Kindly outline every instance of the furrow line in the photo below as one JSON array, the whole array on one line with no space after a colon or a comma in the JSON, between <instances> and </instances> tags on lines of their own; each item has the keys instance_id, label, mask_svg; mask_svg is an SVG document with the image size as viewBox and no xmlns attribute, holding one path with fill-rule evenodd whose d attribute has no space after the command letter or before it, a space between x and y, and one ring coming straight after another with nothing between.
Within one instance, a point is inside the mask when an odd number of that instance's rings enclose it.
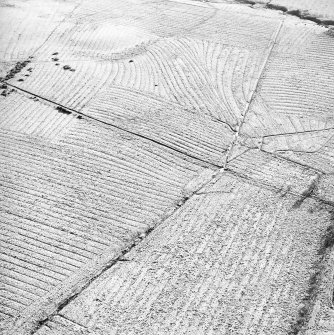
<instances>
[{"instance_id":1,"label":"furrow line","mask_svg":"<svg viewBox=\"0 0 334 335\"><path fill-rule=\"evenodd\" d=\"M85 117L94 121L120 130L140 138L147 140L156 144L167 148L178 153L201 162L207 165L214 167L220 167L220 166L195 156L187 153L181 150L175 149L177 148L162 143L149 137L137 133L116 125L103 121L95 117L90 116L83 113L67 107L55 102L41 96L35 94L24 89L18 87L12 84L6 82L7 85L13 87L18 90L35 97L37 97L54 105L62 107L62 108L67 109L77 114Z\"/></svg>"},{"instance_id":2,"label":"furrow line","mask_svg":"<svg viewBox=\"0 0 334 335\"><path fill-rule=\"evenodd\" d=\"M271 55L275 45L280 32L283 26L284 20L282 20L271 42L271 45L269 49L268 54L264 61L258 77L258 79L254 88L252 92L248 103L242 115L242 118L238 125L237 131L234 136L234 138L230 145L226 155L224 166L224 170L227 166L229 158L229 156L238 140L241 129L246 119L247 114L256 95L259 85L261 78L264 73L266 66Z\"/></svg>"},{"instance_id":3,"label":"furrow line","mask_svg":"<svg viewBox=\"0 0 334 335\"><path fill-rule=\"evenodd\" d=\"M166 216L157 224L153 227L146 230L143 238L138 239L121 251L120 255L114 259L108 261L108 264L106 264L101 268L98 271L94 276L90 278L88 282L84 283L71 295L62 300L57 303L57 308L45 318L34 322L34 327L32 331L32 334L36 333L42 326L54 316L59 314L62 309L66 306L84 291L97 279L107 271L118 263L123 261L124 255L128 253L144 239L145 239L159 226L169 218L176 212L196 194L195 190L190 196L184 197L177 207ZM218 172L211 178L211 179L201 186L197 191L201 189L213 180L215 176ZM20 327L17 329L20 330Z\"/></svg>"}]
</instances>

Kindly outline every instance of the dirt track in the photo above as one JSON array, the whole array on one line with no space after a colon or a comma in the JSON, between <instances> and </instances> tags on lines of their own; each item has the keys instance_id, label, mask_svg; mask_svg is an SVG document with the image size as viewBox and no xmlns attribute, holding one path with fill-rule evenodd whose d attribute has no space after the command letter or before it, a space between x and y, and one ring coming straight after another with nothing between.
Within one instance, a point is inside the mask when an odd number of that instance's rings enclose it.
<instances>
[{"instance_id":1,"label":"dirt track","mask_svg":"<svg viewBox=\"0 0 334 335\"><path fill-rule=\"evenodd\" d=\"M330 335L334 330L332 312L333 271L334 137L334 39L333 35L334 5L329 1L207 1L106 1L9 0L0 2L0 44L2 87L0 91L1 273L0 323L3 334L285 334Z\"/></svg>"}]
</instances>

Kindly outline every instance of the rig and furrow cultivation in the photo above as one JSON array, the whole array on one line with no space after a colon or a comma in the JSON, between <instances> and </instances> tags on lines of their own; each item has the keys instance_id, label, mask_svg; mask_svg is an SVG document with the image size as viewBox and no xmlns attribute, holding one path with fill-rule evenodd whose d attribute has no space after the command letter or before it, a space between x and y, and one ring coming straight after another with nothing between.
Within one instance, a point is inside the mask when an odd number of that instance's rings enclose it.
<instances>
[{"instance_id":1,"label":"rig and furrow cultivation","mask_svg":"<svg viewBox=\"0 0 334 335\"><path fill-rule=\"evenodd\" d=\"M328 212L318 207L316 201L308 199L299 209L292 209L297 197L290 194L284 195L244 182L237 177L225 173L196 194L181 208L151 233L150 237L124 256L124 260L106 272L78 297L61 311L59 315L82 326L83 333L106 332L108 328L118 334L186 334L190 331L199 334L223 334L235 330L239 334L286 334L290 331L289 326L297 316L302 304L310 308L304 292L308 287L308 280L313 270L313 263L317 262L317 250L323 229L328 219ZM55 330L62 328L54 326L52 318L46 325ZM44 334L42 330L36 334Z\"/></svg>"},{"instance_id":2,"label":"rig and furrow cultivation","mask_svg":"<svg viewBox=\"0 0 334 335\"><path fill-rule=\"evenodd\" d=\"M138 0L110 1L0 0L1 19L0 38L1 73L0 100L0 250L0 331L7 335L62 335L199 334L292 335L308 330L308 335L331 328L333 277L334 138L333 29L323 24L330 24L333 6L327 1L293 0L288 7L285 0L251 1Z\"/></svg>"}]
</instances>

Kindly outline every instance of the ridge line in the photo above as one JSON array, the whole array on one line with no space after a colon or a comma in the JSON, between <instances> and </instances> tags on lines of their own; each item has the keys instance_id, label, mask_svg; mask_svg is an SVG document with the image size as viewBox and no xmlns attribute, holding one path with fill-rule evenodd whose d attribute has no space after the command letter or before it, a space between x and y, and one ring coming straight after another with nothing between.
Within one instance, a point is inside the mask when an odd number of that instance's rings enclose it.
<instances>
[{"instance_id":1,"label":"ridge line","mask_svg":"<svg viewBox=\"0 0 334 335\"><path fill-rule=\"evenodd\" d=\"M57 106L57 109L64 113L68 112L73 112L86 118L94 121L117 129L133 135L135 136L154 143L169 149L173 151L200 162L212 167L220 168L223 167L214 163L195 156L173 147L158 141L149 137L135 132L114 124L101 120L100 119L86 114L82 112L76 110L39 95L18 87L5 81L6 85L7 85L12 87L27 94L31 95L56 106Z\"/></svg>"},{"instance_id":2,"label":"ridge line","mask_svg":"<svg viewBox=\"0 0 334 335\"><path fill-rule=\"evenodd\" d=\"M261 79L263 75L267 64L277 40L279 34L282 28L284 22L284 18L280 23L279 27L278 27L270 44L269 50L267 55L264 61L261 69L255 86L251 94L250 98L242 115L242 118L239 124L236 128L236 130L237 130L231 143L227 150L227 152L225 158L224 167L222 168L226 169L228 162L229 156L238 140L241 129L244 123L249 110L258 90L259 84Z\"/></svg>"}]
</instances>

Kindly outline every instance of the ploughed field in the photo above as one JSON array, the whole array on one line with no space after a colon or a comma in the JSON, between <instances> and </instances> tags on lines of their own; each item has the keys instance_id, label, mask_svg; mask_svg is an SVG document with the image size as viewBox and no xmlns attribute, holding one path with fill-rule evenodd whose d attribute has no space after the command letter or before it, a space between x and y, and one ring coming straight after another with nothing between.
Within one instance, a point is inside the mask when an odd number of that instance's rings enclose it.
<instances>
[{"instance_id":1,"label":"ploughed field","mask_svg":"<svg viewBox=\"0 0 334 335\"><path fill-rule=\"evenodd\" d=\"M134 0L116 1L0 0L0 264L0 333L48 335L95 334L226 334L329 335L334 333L333 298L334 234L334 3L330 0L259 1Z\"/></svg>"}]
</instances>

